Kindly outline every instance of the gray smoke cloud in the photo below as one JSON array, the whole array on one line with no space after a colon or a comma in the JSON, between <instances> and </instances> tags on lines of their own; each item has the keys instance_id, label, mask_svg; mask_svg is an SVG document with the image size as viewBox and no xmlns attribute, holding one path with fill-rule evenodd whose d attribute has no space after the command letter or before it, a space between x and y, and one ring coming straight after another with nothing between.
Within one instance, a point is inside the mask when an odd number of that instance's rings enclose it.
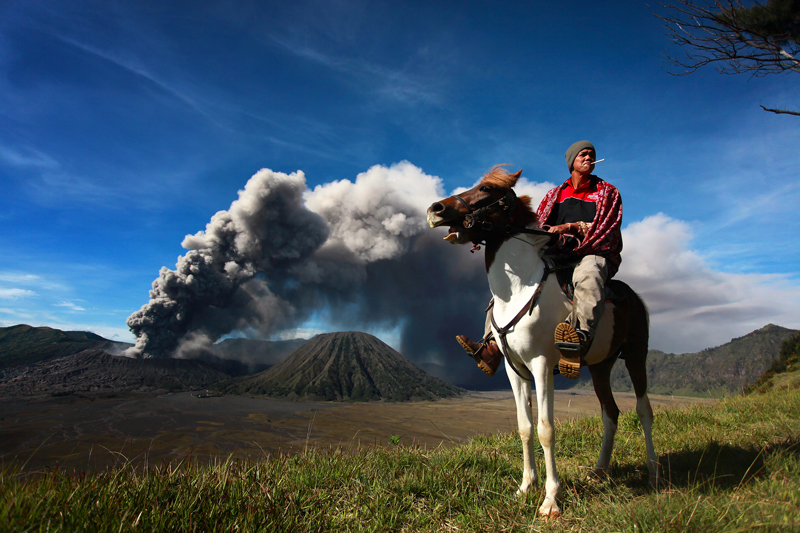
<instances>
[{"instance_id":1,"label":"gray smoke cloud","mask_svg":"<svg viewBox=\"0 0 800 533\"><path fill-rule=\"evenodd\" d=\"M301 171L288 175L264 169L253 176L228 210L219 212L212 217L205 230L186 237L181 245L190 251L179 258L175 269L162 268L150 291L150 301L128 318L127 323L136 338L136 343L129 353L136 356L166 357L174 355L182 340L188 336L196 340L200 335L212 341L235 329L254 329L270 332L297 321L303 315L291 302L277 293L276 288L289 279L287 272L297 265L306 262L328 240L329 228L324 218L304 207L305 177ZM278 282L274 288L270 278Z\"/></svg>"},{"instance_id":2,"label":"gray smoke cloud","mask_svg":"<svg viewBox=\"0 0 800 533\"><path fill-rule=\"evenodd\" d=\"M459 349L453 341L457 324L479 336L482 325L481 310L489 296L481 259L442 243L442 233L430 231L424 219L427 206L444 195L440 179L426 174L407 161L388 167L376 166L357 176L355 181L341 180L307 189L304 173L285 174L264 169L253 175L229 209L215 214L202 232L187 236L181 245L189 251L178 259L175 269L162 268L150 291L150 301L126 321L137 340L129 355L151 357L187 356L235 330L263 338L300 324L316 311L328 309L331 321L344 327L357 328L373 325L401 328L401 351L415 362L446 365Z\"/></svg>"}]
</instances>

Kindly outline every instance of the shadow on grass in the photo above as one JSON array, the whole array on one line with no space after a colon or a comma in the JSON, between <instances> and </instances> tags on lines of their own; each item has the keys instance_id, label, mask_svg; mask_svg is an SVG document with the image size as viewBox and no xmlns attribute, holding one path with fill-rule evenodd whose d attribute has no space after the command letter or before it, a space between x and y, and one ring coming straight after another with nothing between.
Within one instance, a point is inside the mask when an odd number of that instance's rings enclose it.
<instances>
[{"instance_id":1,"label":"shadow on grass","mask_svg":"<svg viewBox=\"0 0 800 533\"><path fill-rule=\"evenodd\" d=\"M779 455L800 455L800 444L796 438L791 437L779 442L770 444L761 448L733 446L711 440L703 449L684 450L667 454L661 457L659 461L662 469L662 479L667 486L679 488L690 487L701 490L716 489L729 489L744 485L768 475L767 463L770 456Z\"/></svg>"},{"instance_id":2,"label":"shadow on grass","mask_svg":"<svg viewBox=\"0 0 800 533\"><path fill-rule=\"evenodd\" d=\"M793 437L788 437L781 442L773 443L762 448L734 446L713 441L706 444L703 448L683 450L666 454L659 457L661 476L661 488L690 489L704 493L721 490L728 490L748 484L755 480L762 479L769 475L770 457L783 455L800 456L800 439ZM653 490L648 481L648 472L645 464L629 464L612 466L611 479L614 484L625 486L636 492L649 492ZM578 493L593 494L601 490L595 482L581 481L574 485Z\"/></svg>"}]
</instances>

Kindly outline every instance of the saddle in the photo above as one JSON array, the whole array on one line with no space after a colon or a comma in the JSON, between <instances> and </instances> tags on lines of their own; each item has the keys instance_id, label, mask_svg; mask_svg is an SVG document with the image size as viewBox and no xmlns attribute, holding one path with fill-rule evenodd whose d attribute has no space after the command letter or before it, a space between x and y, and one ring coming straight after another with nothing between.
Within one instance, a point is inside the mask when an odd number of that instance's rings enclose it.
<instances>
[{"instance_id":1,"label":"saddle","mask_svg":"<svg viewBox=\"0 0 800 533\"><path fill-rule=\"evenodd\" d=\"M568 262L551 257L543 257L547 268L552 270L556 277L559 285L570 302L574 302L574 295L573 272L579 261ZM618 291L614 290L616 280L608 280L604 286L605 292L604 301L618 301L624 299L623 295Z\"/></svg>"}]
</instances>

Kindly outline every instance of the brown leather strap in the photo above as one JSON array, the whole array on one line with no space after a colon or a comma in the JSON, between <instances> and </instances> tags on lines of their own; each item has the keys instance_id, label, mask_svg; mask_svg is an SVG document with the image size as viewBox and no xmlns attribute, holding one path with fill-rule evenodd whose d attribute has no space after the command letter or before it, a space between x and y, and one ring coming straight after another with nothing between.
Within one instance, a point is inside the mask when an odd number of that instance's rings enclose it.
<instances>
[{"instance_id":1,"label":"brown leather strap","mask_svg":"<svg viewBox=\"0 0 800 533\"><path fill-rule=\"evenodd\" d=\"M488 310L490 320L492 325L497 331L501 341L499 345L500 350L512 369L519 377L528 381L532 381L532 379L523 376L513 363L508 355L506 347L506 336L509 330L517 324L526 313L531 313L537 302L541 294L543 285L552 270L546 268L540 282L532 296L526 304L508 324L504 328L500 328L495 321L493 314L493 299Z\"/></svg>"}]
</instances>

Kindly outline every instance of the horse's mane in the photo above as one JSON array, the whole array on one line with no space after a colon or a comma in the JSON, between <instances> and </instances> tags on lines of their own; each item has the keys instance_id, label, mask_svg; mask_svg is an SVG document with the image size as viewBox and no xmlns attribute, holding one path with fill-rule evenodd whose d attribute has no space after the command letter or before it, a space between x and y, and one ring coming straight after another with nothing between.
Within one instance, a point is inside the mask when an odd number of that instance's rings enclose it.
<instances>
[{"instance_id":1,"label":"horse's mane","mask_svg":"<svg viewBox=\"0 0 800 533\"><path fill-rule=\"evenodd\" d=\"M516 178L514 177L504 168L508 164L499 164L494 166L488 171L484 175L482 182L491 185L503 188L512 188L516 182Z\"/></svg>"},{"instance_id":2,"label":"horse's mane","mask_svg":"<svg viewBox=\"0 0 800 533\"><path fill-rule=\"evenodd\" d=\"M518 177L511 174L504 167L508 164L497 164L485 173L481 183L503 188L512 188L516 183ZM524 221L518 221L525 226L538 225L536 214L531 207L531 198L526 195L518 196L518 202L523 207L524 215Z\"/></svg>"}]
</instances>

